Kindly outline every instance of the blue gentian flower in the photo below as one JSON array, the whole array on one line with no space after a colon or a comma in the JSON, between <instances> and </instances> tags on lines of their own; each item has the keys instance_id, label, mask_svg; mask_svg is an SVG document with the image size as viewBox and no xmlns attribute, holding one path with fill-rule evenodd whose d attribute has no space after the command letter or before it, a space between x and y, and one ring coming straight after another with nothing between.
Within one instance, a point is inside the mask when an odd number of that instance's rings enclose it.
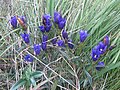
<instances>
[{"instance_id":1,"label":"blue gentian flower","mask_svg":"<svg viewBox=\"0 0 120 90\"><path fill-rule=\"evenodd\" d=\"M43 14L43 22L44 28L46 32L49 32L52 26L51 22L50 18L51 20L51 16L49 14L45 14L44 16Z\"/></svg>"},{"instance_id":2,"label":"blue gentian flower","mask_svg":"<svg viewBox=\"0 0 120 90\"><path fill-rule=\"evenodd\" d=\"M96 67L97 70L99 70L104 67L105 67L105 66L104 62L98 62L97 66Z\"/></svg>"},{"instance_id":3,"label":"blue gentian flower","mask_svg":"<svg viewBox=\"0 0 120 90\"><path fill-rule=\"evenodd\" d=\"M109 48L109 50L111 50L115 48L117 46L115 45L111 45Z\"/></svg>"},{"instance_id":4,"label":"blue gentian flower","mask_svg":"<svg viewBox=\"0 0 120 90\"><path fill-rule=\"evenodd\" d=\"M110 42L110 39L108 35L107 34L104 38L104 44L108 46Z\"/></svg>"},{"instance_id":5,"label":"blue gentian flower","mask_svg":"<svg viewBox=\"0 0 120 90\"><path fill-rule=\"evenodd\" d=\"M62 17L60 14L61 13L55 12L54 13L54 21L57 25L59 23Z\"/></svg>"},{"instance_id":6,"label":"blue gentian flower","mask_svg":"<svg viewBox=\"0 0 120 90\"><path fill-rule=\"evenodd\" d=\"M41 48L39 44L34 44L34 48L33 48L36 55L39 55L41 50Z\"/></svg>"},{"instance_id":7,"label":"blue gentian flower","mask_svg":"<svg viewBox=\"0 0 120 90\"><path fill-rule=\"evenodd\" d=\"M43 35L42 40L42 42L46 42L48 40L48 36L47 35Z\"/></svg>"},{"instance_id":8,"label":"blue gentian flower","mask_svg":"<svg viewBox=\"0 0 120 90\"><path fill-rule=\"evenodd\" d=\"M45 28L42 24L41 26L39 26L40 31L44 33L45 32Z\"/></svg>"},{"instance_id":9,"label":"blue gentian flower","mask_svg":"<svg viewBox=\"0 0 120 90\"><path fill-rule=\"evenodd\" d=\"M99 58L100 57L99 46L98 45L94 47L96 48L93 48L91 52L91 56L93 60L93 61L97 61Z\"/></svg>"},{"instance_id":10,"label":"blue gentian flower","mask_svg":"<svg viewBox=\"0 0 120 90\"><path fill-rule=\"evenodd\" d=\"M106 51L107 47L103 42L99 42L99 44L98 45L100 54L102 54Z\"/></svg>"},{"instance_id":11,"label":"blue gentian flower","mask_svg":"<svg viewBox=\"0 0 120 90\"><path fill-rule=\"evenodd\" d=\"M58 44L59 47L64 47L65 45L64 41L62 40L58 40L57 44Z\"/></svg>"},{"instance_id":12,"label":"blue gentian flower","mask_svg":"<svg viewBox=\"0 0 120 90\"><path fill-rule=\"evenodd\" d=\"M61 29L61 30L65 27L66 21L66 19L62 18L58 24L59 29Z\"/></svg>"},{"instance_id":13,"label":"blue gentian flower","mask_svg":"<svg viewBox=\"0 0 120 90\"><path fill-rule=\"evenodd\" d=\"M80 42L84 42L88 35L87 32L88 31L80 30L79 34L80 36Z\"/></svg>"},{"instance_id":14,"label":"blue gentian flower","mask_svg":"<svg viewBox=\"0 0 120 90\"><path fill-rule=\"evenodd\" d=\"M10 22L13 28L17 28L17 19L15 15L13 18L12 16Z\"/></svg>"},{"instance_id":15,"label":"blue gentian flower","mask_svg":"<svg viewBox=\"0 0 120 90\"><path fill-rule=\"evenodd\" d=\"M30 55L28 54L24 56L24 60L28 62L33 62L33 57Z\"/></svg>"},{"instance_id":16,"label":"blue gentian flower","mask_svg":"<svg viewBox=\"0 0 120 90\"><path fill-rule=\"evenodd\" d=\"M57 37L56 37L51 40L51 41L53 45L55 45L57 41Z\"/></svg>"},{"instance_id":17,"label":"blue gentian flower","mask_svg":"<svg viewBox=\"0 0 120 90\"><path fill-rule=\"evenodd\" d=\"M21 34L21 36L25 42L26 43L28 44L30 42L29 38L29 34L23 33L25 34Z\"/></svg>"},{"instance_id":18,"label":"blue gentian flower","mask_svg":"<svg viewBox=\"0 0 120 90\"><path fill-rule=\"evenodd\" d=\"M71 49L75 48L74 47L74 43L73 45L72 40L68 40L68 47Z\"/></svg>"},{"instance_id":19,"label":"blue gentian flower","mask_svg":"<svg viewBox=\"0 0 120 90\"><path fill-rule=\"evenodd\" d=\"M41 49L45 51L47 48L47 42L42 42L41 47L43 48Z\"/></svg>"},{"instance_id":20,"label":"blue gentian flower","mask_svg":"<svg viewBox=\"0 0 120 90\"><path fill-rule=\"evenodd\" d=\"M51 16L49 14L45 14L44 16L43 14L43 23L46 27L47 24L51 24L50 23Z\"/></svg>"},{"instance_id":21,"label":"blue gentian flower","mask_svg":"<svg viewBox=\"0 0 120 90\"><path fill-rule=\"evenodd\" d=\"M66 19L64 17L63 19L59 12L54 12L54 21L57 25L58 23L58 28L62 30L65 26L66 22Z\"/></svg>"},{"instance_id":22,"label":"blue gentian flower","mask_svg":"<svg viewBox=\"0 0 120 90\"><path fill-rule=\"evenodd\" d=\"M64 39L68 39L68 35L66 31L67 30L62 30L62 36Z\"/></svg>"},{"instance_id":23,"label":"blue gentian flower","mask_svg":"<svg viewBox=\"0 0 120 90\"><path fill-rule=\"evenodd\" d=\"M43 50L46 50L47 46L47 42L46 41L48 40L48 36L47 35L43 35L42 39L42 43L41 46Z\"/></svg>"},{"instance_id":24,"label":"blue gentian flower","mask_svg":"<svg viewBox=\"0 0 120 90\"><path fill-rule=\"evenodd\" d=\"M46 24L45 29L46 32L49 32L52 26L51 22L50 24Z\"/></svg>"}]
</instances>

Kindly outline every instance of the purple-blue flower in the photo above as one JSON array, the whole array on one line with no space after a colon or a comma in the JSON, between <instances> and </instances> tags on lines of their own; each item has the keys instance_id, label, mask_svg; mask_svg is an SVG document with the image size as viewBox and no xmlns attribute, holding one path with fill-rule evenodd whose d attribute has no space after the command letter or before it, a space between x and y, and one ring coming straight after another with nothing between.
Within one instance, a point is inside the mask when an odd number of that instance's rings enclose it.
<instances>
[{"instance_id":1,"label":"purple-blue flower","mask_svg":"<svg viewBox=\"0 0 120 90\"><path fill-rule=\"evenodd\" d=\"M51 22L50 18L51 20L51 16L49 14L45 14L44 16L43 14L43 22L44 28L46 32L49 32L52 26Z\"/></svg>"},{"instance_id":2,"label":"purple-blue flower","mask_svg":"<svg viewBox=\"0 0 120 90\"><path fill-rule=\"evenodd\" d=\"M62 18L61 19L58 24L59 29L61 29L61 30L65 27L66 21L66 19Z\"/></svg>"},{"instance_id":3,"label":"purple-blue flower","mask_svg":"<svg viewBox=\"0 0 120 90\"><path fill-rule=\"evenodd\" d=\"M102 54L106 51L107 47L103 42L99 42L98 46L100 54Z\"/></svg>"},{"instance_id":4,"label":"purple-blue flower","mask_svg":"<svg viewBox=\"0 0 120 90\"><path fill-rule=\"evenodd\" d=\"M88 31L80 30L79 34L80 36L80 42L84 42L88 35L87 32Z\"/></svg>"},{"instance_id":5,"label":"purple-blue flower","mask_svg":"<svg viewBox=\"0 0 120 90\"><path fill-rule=\"evenodd\" d=\"M33 48L35 53L37 55L39 55L41 50L41 48L39 44L34 44L34 46L33 47L35 48Z\"/></svg>"},{"instance_id":6,"label":"purple-blue flower","mask_svg":"<svg viewBox=\"0 0 120 90\"><path fill-rule=\"evenodd\" d=\"M97 66L96 67L97 70L99 70L104 67L105 67L105 66L104 62L98 62Z\"/></svg>"},{"instance_id":7,"label":"purple-blue flower","mask_svg":"<svg viewBox=\"0 0 120 90\"><path fill-rule=\"evenodd\" d=\"M104 40L104 44L108 46L110 42L110 39L108 35L105 36L103 42Z\"/></svg>"},{"instance_id":8,"label":"purple-blue flower","mask_svg":"<svg viewBox=\"0 0 120 90\"><path fill-rule=\"evenodd\" d=\"M42 42L46 42L48 40L48 36L44 34L42 38Z\"/></svg>"},{"instance_id":9,"label":"purple-blue flower","mask_svg":"<svg viewBox=\"0 0 120 90\"><path fill-rule=\"evenodd\" d=\"M54 21L57 25L58 23L58 28L62 30L65 26L66 22L66 19L64 17L63 19L60 13L55 11L54 14Z\"/></svg>"},{"instance_id":10,"label":"purple-blue flower","mask_svg":"<svg viewBox=\"0 0 120 90\"><path fill-rule=\"evenodd\" d=\"M93 61L97 61L99 58L100 57L99 46L95 46L92 50L91 52L91 56L93 60Z\"/></svg>"},{"instance_id":11,"label":"purple-blue flower","mask_svg":"<svg viewBox=\"0 0 120 90\"><path fill-rule=\"evenodd\" d=\"M54 12L54 21L57 25L59 23L62 17L59 12Z\"/></svg>"},{"instance_id":12,"label":"purple-blue flower","mask_svg":"<svg viewBox=\"0 0 120 90\"><path fill-rule=\"evenodd\" d=\"M109 50L111 50L115 48L117 46L115 45L111 45L109 48Z\"/></svg>"},{"instance_id":13,"label":"purple-blue flower","mask_svg":"<svg viewBox=\"0 0 120 90\"><path fill-rule=\"evenodd\" d=\"M30 55L28 54L24 56L24 60L28 62L33 62L33 57Z\"/></svg>"},{"instance_id":14,"label":"purple-blue flower","mask_svg":"<svg viewBox=\"0 0 120 90\"><path fill-rule=\"evenodd\" d=\"M41 46L42 48L42 50L46 50L47 48L47 42L42 42Z\"/></svg>"},{"instance_id":15,"label":"purple-blue flower","mask_svg":"<svg viewBox=\"0 0 120 90\"><path fill-rule=\"evenodd\" d=\"M62 36L64 39L68 39L68 35L66 31L67 30L62 30Z\"/></svg>"},{"instance_id":16,"label":"purple-blue flower","mask_svg":"<svg viewBox=\"0 0 120 90\"><path fill-rule=\"evenodd\" d=\"M45 32L45 28L42 24L41 26L39 26L40 31L44 33Z\"/></svg>"},{"instance_id":17,"label":"purple-blue flower","mask_svg":"<svg viewBox=\"0 0 120 90\"><path fill-rule=\"evenodd\" d=\"M68 47L71 49L75 48L74 47L74 43L73 45L72 40L68 40Z\"/></svg>"},{"instance_id":18,"label":"purple-blue flower","mask_svg":"<svg viewBox=\"0 0 120 90\"><path fill-rule=\"evenodd\" d=\"M49 32L52 26L51 22L50 24L46 24L45 29L46 32Z\"/></svg>"},{"instance_id":19,"label":"purple-blue flower","mask_svg":"<svg viewBox=\"0 0 120 90\"><path fill-rule=\"evenodd\" d=\"M62 40L58 40L57 44L58 44L59 47L64 47L65 45L64 41Z\"/></svg>"},{"instance_id":20,"label":"purple-blue flower","mask_svg":"<svg viewBox=\"0 0 120 90\"><path fill-rule=\"evenodd\" d=\"M57 37L56 37L51 40L51 41L53 45L55 45L57 41Z\"/></svg>"},{"instance_id":21,"label":"purple-blue flower","mask_svg":"<svg viewBox=\"0 0 120 90\"><path fill-rule=\"evenodd\" d=\"M13 18L12 16L10 22L13 28L17 28L17 19L15 15Z\"/></svg>"},{"instance_id":22,"label":"purple-blue flower","mask_svg":"<svg viewBox=\"0 0 120 90\"><path fill-rule=\"evenodd\" d=\"M29 34L25 33L23 34L21 34L21 36L25 42L26 43L28 44L30 42L29 38Z\"/></svg>"},{"instance_id":23,"label":"purple-blue flower","mask_svg":"<svg viewBox=\"0 0 120 90\"><path fill-rule=\"evenodd\" d=\"M49 14L45 14L44 16L43 14L43 23L45 27L47 24L51 24L50 23L51 16Z\"/></svg>"}]
</instances>

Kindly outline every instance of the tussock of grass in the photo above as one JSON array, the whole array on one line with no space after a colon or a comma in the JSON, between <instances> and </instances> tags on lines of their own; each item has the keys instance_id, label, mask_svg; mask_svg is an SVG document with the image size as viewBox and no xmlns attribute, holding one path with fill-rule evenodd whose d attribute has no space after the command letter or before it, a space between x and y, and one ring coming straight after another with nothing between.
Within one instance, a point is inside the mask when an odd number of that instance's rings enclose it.
<instances>
[{"instance_id":1,"label":"tussock of grass","mask_svg":"<svg viewBox=\"0 0 120 90\"><path fill-rule=\"evenodd\" d=\"M31 81L35 87L30 86L33 88L40 88L44 90L61 90L59 89L68 90L94 90L92 89L101 90L118 90L120 87L120 68L119 70L120 64L120 0L11 0L12 8L7 12L4 18L4 12L3 8L1 12L0 23L0 37L1 35L0 42L0 78L0 89L3 90L3 89L8 90L12 87L14 83L21 79L27 71L31 72L35 72L36 77L40 75L40 78L31 79ZM38 28L42 23L42 15L49 13L52 17L55 10L56 11L60 12L67 20L65 28L68 33L70 38L72 38L75 44L77 49L73 50L65 49L64 51L56 47L48 50L46 54L43 50L39 56L35 56L31 48L34 43L40 43L42 35ZM99 61L105 61L105 67L100 71L96 71L95 66L95 62L93 62L90 55L91 49L101 41L106 35L110 35L110 45L115 45L115 47L112 51L108 50L104 55L102 55ZM19 34L25 31L20 28L12 30L9 23L10 17L15 15L25 15L27 18L28 33L29 31L31 35L31 46L27 46L21 42L21 38ZM79 37L78 33L80 29L87 30L89 35L85 42L79 46L77 46L77 42L79 42ZM34 57L35 61L30 64L25 64L23 57L27 53ZM57 30L53 27L48 36L53 36ZM22 86L25 82L21 80L19 85L22 85L21 89L29 88L25 86L27 85ZM9 15L8 12L12 12ZM78 53L74 53L75 50ZM40 72L36 72L34 71L42 71ZM84 51L84 53L80 52ZM54 37L49 37L52 38Z\"/></svg>"}]
</instances>

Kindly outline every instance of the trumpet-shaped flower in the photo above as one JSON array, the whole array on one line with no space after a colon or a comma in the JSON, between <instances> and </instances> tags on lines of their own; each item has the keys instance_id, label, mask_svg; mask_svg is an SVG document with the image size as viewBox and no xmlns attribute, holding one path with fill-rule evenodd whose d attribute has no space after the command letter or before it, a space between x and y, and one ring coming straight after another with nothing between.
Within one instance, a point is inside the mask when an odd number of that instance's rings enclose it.
<instances>
[{"instance_id":1,"label":"trumpet-shaped flower","mask_svg":"<svg viewBox=\"0 0 120 90\"><path fill-rule=\"evenodd\" d=\"M80 42L84 42L87 37L88 36L87 31L80 30L79 34L80 36Z\"/></svg>"},{"instance_id":2,"label":"trumpet-shaped flower","mask_svg":"<svg viewBox=\"0 0 120 90\"><path fill-rule=\"evenodd\" d=\"M97 70L99 70L104 67L105 67L105 66L104 62L98 62L97 66L96 67Z\"/></svg>"},{"instance_id":3,"label":"trumpet-shaped flower","mask_svg":"<svg viewBox=\"0 0 120 90\"><path fill-rule=\"evenodd\" d=\"M93 48L91 52L91 56L93 60L93 61L97 61L99 58L100 57L99 46L95 46L95 48Z\"/></svg>"},{"instance_id":4,"label":"trumpet-shaped flower","mask_svg":"<svg viewBox=\"0 0 120 90\"><path fill-rule=\"evenodd\" d=\"M103 42L99 42L98 46L100 54L102 54L106 51L107 47Z\"/></svg>"},{"instance_id":5,"label":"trumpet-shaped flower","mask_svg":"<svg viewBox=\"0 0 120 90\"><path fill-rule=\"evenodd\" d=\"M25 33L23 34L21 34L21 36L25 42L26 43L28 44L30 42L29 38L29 34Z\"/></svg>"},{"instance_id":6,"label":"trumpet-shaped flower","mask_svg":"<svg viewBox=\"0 0 120 90\"><path fill-rule=\"evenodd\" d=\"M68 39L68 35L66 31L67 30L62 30L62 36L64 39Z\"/></svg>"},{"instance_id":7,"label":"trumpet-shaped flower","mask_svg":"<svg viewBox=\"0 0 120 90\"><path fill-rule=\"evenodd\" d=\"M42 42L41 47L43 48L41 49L45 51L47 48L47 42Z\"/></svg>"},{"instance_id":8,"label":"trumpet-shaped flower","mask_svg":"<svg viewBox=\"0 0 120 90\"><path fill-rule=\"evenodd\" d=\"M64 47L65 45L64 41L62 40L58 40L57 44L58 44L59 47Z\"/></svg>"},{"instance_id":9,"label":"trumpet-shaped flower","mask_svg":"<svg viewBox=\"0 0 120 90\"><path fill-rule=\"evenodd\" d=\"M51 41L53 45L55 45L57 41L57 37L56 37L51 40Z\"/></svg>"},{"instance_id":10,"label":"trumpet-shaped flower","mask_svg":"<svg viewBox=\"0 0 120 90\"><path fill-rule=\"evenodd\" d=\"M60 14L61 13L55 12L54 13L54 21L57 25L59 23L62 17Z\"/></svg>"},{"instance_id":11,"label":"trumpet-shaped flower","mask_svg":"<svg viewBox=\"0 0 120 90\"><path fill-rule=\"evenodd\" d=\"M24 56L24 60L28 62L33 62L33 57L30 55L28 54Z\"/></svg>"},{"instance_id":12,"label":"trumpet-shaped flower","mask_svg":"<svg viewBox=\"0 0 120 90\"><path fill-rule=\"evenodd\" d=\"M17 19L15 15L13 18L12 16L10 22L13 28L17 28Z\"/></svg>"},{"instance_id":13,"label":"trumpet-shaped flower","mask_svg":"<svg viewBox=\"0 0 120 90\"><path fill-rule=\"evenodd\" d=\"M66 19L62 18L58 24L59 29L61 29L61 30L65 27L66 21Z\"/></svg>"},{"instance_id":14,"label":"trumpet-shaped flower","mask_svg":"<svg viewBox=\"0 0 120 90\"><path fill-rule=\"evenodd\" d=\"M42 40L42 42L46 42L48 40L48 36L47 35L43 35Z\"/></svg>"},{"instance_id":15,"label":"trumpet-shaped flower","mask_svg":"<svg viewBox=\"0 0 120 90\"><path fill-rule=\"evenodd\" d=\"M51 16L49 14L45 14L44 16L43 14L43 23L45 27L47 24L51 24L50 23Z\"/></svg>"},{"instance_id":16,"label":"trumpet-shaped flower","mask_svg":"<svg viewBox=\"0 0 120 90\"><path fill-rule=\"evenodd\" d=\"M46 32L49 32L52 26L51 22L50 24L46 24L45 29Z\"/></svg>"},{"instance_id":17,"label":"trumpet-shaped flower","mask_svg":"<svg viewBox=\"0 0 120 90\"><path fill-rule=\"evenodd\" d=\"M41 48L39 44L34 44L34 48L33 48L36 55L39 55L41 50Z\"/></svg>"},{"instance_id":18,"label":"trumpet-shaped flower","mask_svg":"<svg viewBox=\"0 0 120 90\"><path fill-rule=\"evenodd\" d=\"M43 33L45 32L45 28L42 24L41 26L39 26L40 31Z\"/></svg>"},{"instance_id":19,"label":"trumpet-shaped flower","mask_svg":"<svg viewBox=\"0 0 120 90\"><path fill-rule=\"evenodd\" d=\"M68 40L68 47L71 49L75 48L74 47L74 43L73 45L72 40Z\"/></svg>"}]
</instances>

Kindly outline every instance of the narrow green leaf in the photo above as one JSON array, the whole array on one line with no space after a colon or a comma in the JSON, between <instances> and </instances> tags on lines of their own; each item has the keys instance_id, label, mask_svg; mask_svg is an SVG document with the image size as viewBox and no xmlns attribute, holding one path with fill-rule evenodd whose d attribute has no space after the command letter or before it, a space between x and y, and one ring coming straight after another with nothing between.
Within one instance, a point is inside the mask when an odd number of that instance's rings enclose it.
<instances>
[{"instance_id":1,"label":"narrow green leaf","mask_svg":"<svg viewBox=\"0 0 120 90\"><path fill-rule=\"evenodd\" d=\"M47 12L48 14L49 12L52 17L54 13L54 5L55 1L53 0L48 0L46 1L47 5Z\"/></svg>"},{"instance_id":2,"label":"narrow green leaf","mask_svg":"<svg viewBox=\"0 0 120 90\"><path fill-rule=\"evenodd\" d=\"M56 80L51 88L51 90L56 90L57 84L57 80Z\"/></svg>"},{"instance_id":3,"label":"narrow green leaf","mask_svg":"<svg viewBox=\"0 0 120 90\"><path fill-rule=\"evenodd\" d=\"M120 62L119 62L115 64L113 63L105 67L105 69L104 69L99 72L98 71L98 75L97 78L104 74L105 73L113 69L120 67Z\"/></svg>"},{"instance_id":4,"label":"narrow green leaf","mask_svg":"<svg viewBox=\"0 0 120 90\"><path fill-rule=\"evenodd\" d=\"M90 74L84 69L84 71L86 75L91 86L92 86L92 78Z\"/></svg>"},{"instance_id":5,"label":"narrow green leaf","mask_svg":"<svg viewBox=\"0 0 120 90\"><path fill-rule=\"evenodd\" d=\"M10 90L16 90L17 89L26 83L26 80L24 79L20 79L19 81L12 86Z\"/></svg>"},{"instance_id":6,"label":"narrow green leaf","mask_svg":"<svg viewBox=\"0 0 120 90\"><path fill-rule=\"evenodd\" d=\"M33 72L31 75L32 77L37 78L41 77L43 74L41 71L35 71L37 72Z\"/></svg>"},{"instance_id":7,"label":"narrow green leaf","mask_svg":"<svg viewBox=\"0 0 120 90\"><path fill-rule=\"evenodd\" d=\"M88 82L88 79L85 79L83 85L84 88L87 84Z\"/></svg>"},{"instance_id":8,"label":"narrow green leaf","mask_svg":"<svg viewBox=\"0 0 120 90\"><path fill-rule=\"evenodd\" d=\"M36 86L36 82L34 78L35 77L31 77L30 80L32 85L35 86Z\"/></svg>"}]
</instances>

